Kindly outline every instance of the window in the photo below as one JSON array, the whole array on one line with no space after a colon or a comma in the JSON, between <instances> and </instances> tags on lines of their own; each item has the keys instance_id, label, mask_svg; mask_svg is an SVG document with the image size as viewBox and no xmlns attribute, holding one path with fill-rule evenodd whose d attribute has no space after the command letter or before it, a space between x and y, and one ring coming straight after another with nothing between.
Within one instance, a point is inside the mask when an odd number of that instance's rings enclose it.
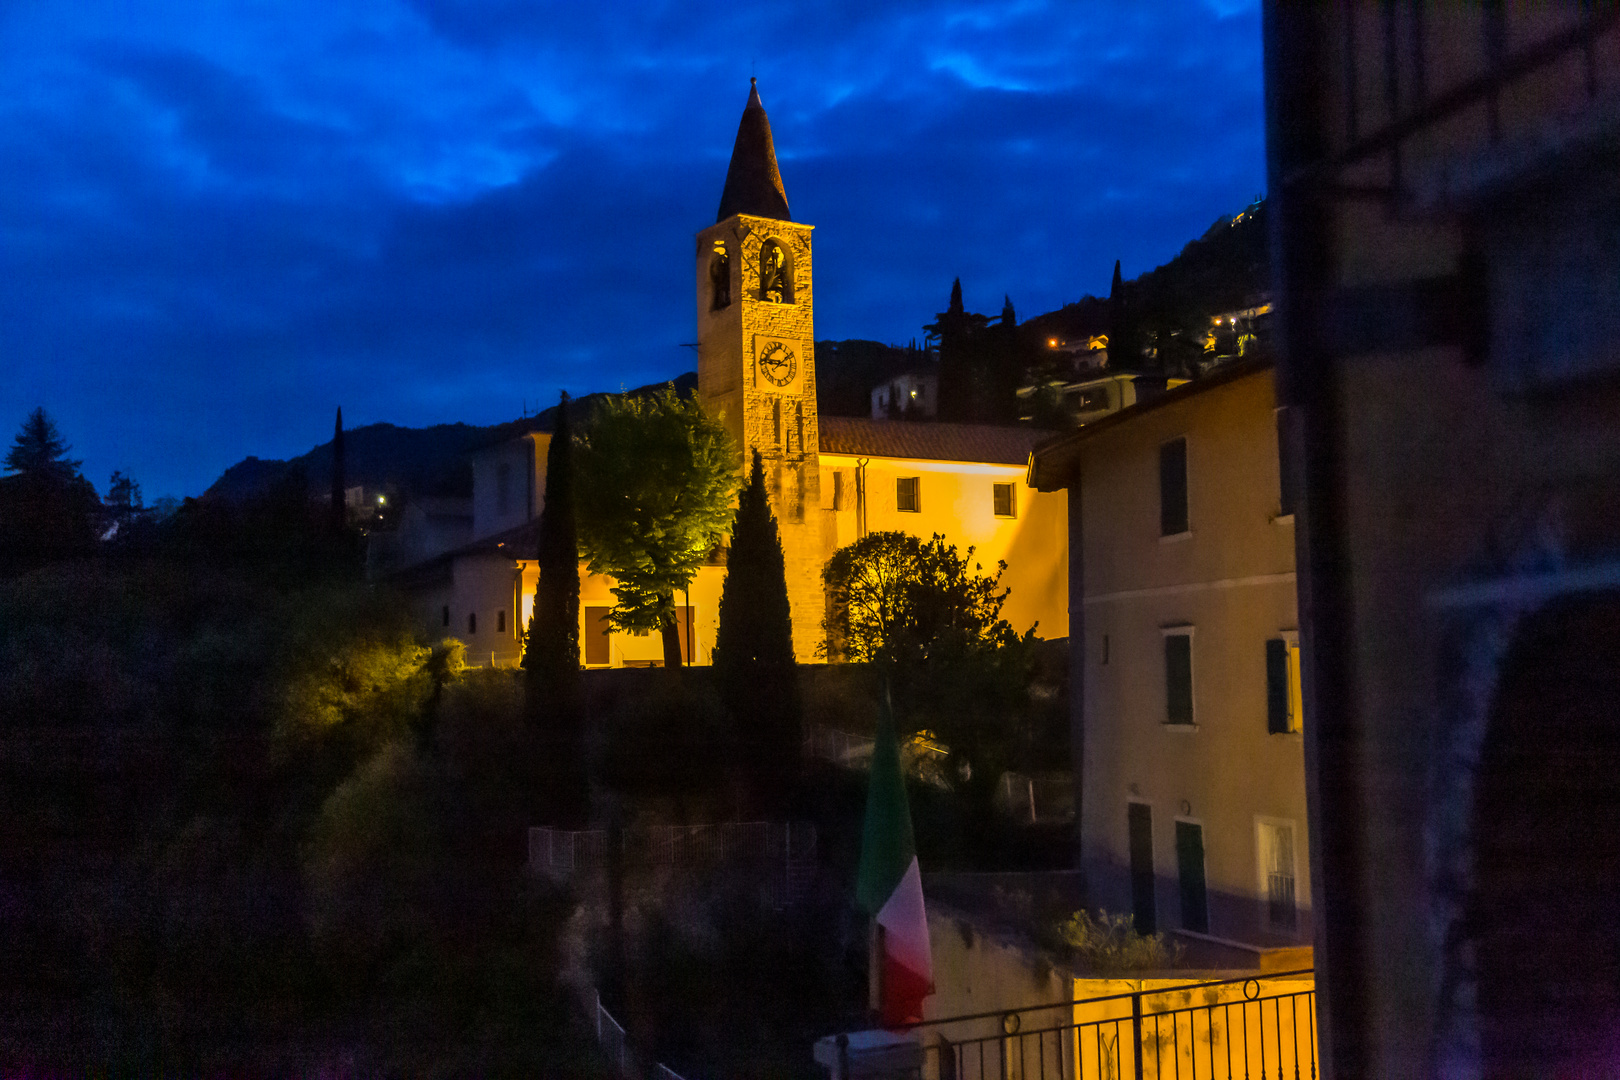
<instances>
[{"instance_id":1,"label":"window","mask_svg":"<svg viewBox=\"0 0 1620 1080\"><path fill-rule=\"evenodd\" d=\"M1161 445L1159 459L1161 515L1161 536L1173 536L1189 532L1187 468L1187 445L1184 437Z\"/></svg>"},{"instance_id":2,"label":"window","mask_svg":"<svg viewBox=\"0 0 1620 1080\"><path fill-rule=\"evenodd\" d=\"M449 605L444 605L442 609L442 623L443 627L448 628L451 622L451 614Z\"/></svg>"},{"instance_id":3,"label":"window","mask_svg":"<svg viewBox=\"0 0 1620 1080\"><path fill-rule=\"evenodd\" d=\"M1013 483L995 483L993 487L993 511L995 516L1000 517L1011 518L1016 516L1015 495Z\"/></svg>"},{"instance_id":4,"label":"window","mask_svg":"<svg viewBox=\"0 0 1620 1080\"><path fill-rule=\"evenodd\" d=\"M510 496L511 468L509 463L503 462L498 465L496 475L496 511L503 514L509 510Z\"/></svg>"},{"instance_id":5,"label":"window","mask_svg":"<svg viewBox=\"0 0 1620 1080\"><path fill-rule=\"evenodd\" d=\"M476 634L477 628L476 612L471 612L468 616L468 632L470 636Z\"/></svg>"},{"instance_id":6,"label":"window","mask_svg":"<svg viewBox=\"0 0 1620 1080\"><path fill-rule=\"evenodd\" d=\"M603 666L610 663L610 628L606 619L611 608L607 607L585 607L584 612L585 631L584 649L586 665Z\"/></svg>"},{"instance_id":7,"label":"window","mask_svg":"<svg viewBox=\"0 0 1620 1080\"><path fill-rule=\"evenodd\" d=\"M1280 507L1279 516L1287 517L1295 513L1297 502L1297 486L1295 476L1295 464L1291 450L1292 444L1289 434L1293 426L1291 422L1293 411L1287 408L1279 408L1276 412L1276 433L1278 444L1278 457L1280 488Z\"/></svg>"},{"instance_id":8,"label":"window","mask_svg":"<svg viewBox=\"0 0 1620 1080\"><path fill-rule=\"evenodd\" d=\"M1074 397L1073 407L1075 411L1085 412L1106 409L1108 405L1108 393L1106 387L1096 387L1079 391Z\"/></svg>"},{"instance_id":9,"label":"window","mask_svg":"<svg viewBox=\"0 0 1620 1080\"><path fill-rule=\"evenodd\" d=\"M1293 930L1297 925L1296 887L1293 822L1260 820L1258 824L1258 849L1261 897L1264 904L1264 925L1271 929Z\"/></svg>"},{"instance_id":10,"label":"window","mask_svg":"<svg viewBox=\"0 0 1620 1080\"><path fill-rule=\"evenodd\" d=\"M920 512L919 488L920 484L920 477L908 477L897 479L896 509L902 512Z\"/></svg>"},{"instance_id":11,"label":"window","mask_svg":"<svg viewBox=\"0 0 1620 1080\"><path fill-rule=\"evenodd\" d=\"M506 629L506 612L503 610L497 612L496 629L496 633L505 633Z\"/></svg>"},{"instance_id":12,"label":"window","mask_svg":"<svg viewBox=\"0 0 1620 1080\"><path fill-rule=\"evenodd\" d=\"M1151 807L1145 803L1133 802L1128 804L1128 843L1134 928L1139 934L1148 935L1156 933L1155 876L1154 872Z\"/></svg>"},{"instance_id":13,"label":"window","mask_svg":"<svg viewBox=\"0 0 1620 1080\"><path fill-rule=\"evenodd\" d=\"M1202 933L1208 933L1208 920L1204 849L1202 827L1196 823L1178 820L1175 824L1182 928Z\"/></svg>"},{"instance_id":14,"label":"window","mask_svg":"<svg viewBox=\"0 0 1620 1080\"><path fill-rule=\"evenodd\" d=\"M834 470L832 474L831 509L835 511L847 510L845 488L845 471L841 470Z\"/></svg>"},{"instance_id":15,"label":"window","mask_svg":"<svg viewBox=\"0 0 1620 1080\"><path fill-rule=\"evenodd\" d=\"M1299 647L1296 640L1280 637L1266 641L1266 673L1268 733L1296 733L1302 730L1302 691Z\"/></svg>"},{"instance_id":16,"label":"window","mask_svg":"<svg viewBox=\"0 0 1620 1080\"><path fill-rule=\"evenodd\" d=\"M1195 722L1193 711L1191 633L1189 629L1164 631L1165 680L1167 707L1165 723L1173 725L1191 725Z\"/></svg>"}]
</instances>

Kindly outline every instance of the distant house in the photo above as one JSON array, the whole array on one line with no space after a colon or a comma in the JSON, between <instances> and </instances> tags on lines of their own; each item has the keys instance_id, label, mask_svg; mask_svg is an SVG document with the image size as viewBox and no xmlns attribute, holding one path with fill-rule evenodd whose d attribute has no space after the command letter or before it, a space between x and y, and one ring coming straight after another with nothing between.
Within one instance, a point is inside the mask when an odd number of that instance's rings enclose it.
<instances>
[{"instance_id":1,"label":"distant house","mask_svg":"<svg viewBox=\"0 0 1620 1080\"><path fill-rule=\"evenodd\" d=\"M932 418L938 414L938 375L936 371L925 369L915 369L897 375L871 390L871 419L882 420L901 417Z\"/></svg>"},{"instance_id":2,"label":"distant house","mask_svg":"<svg viewBox=\"0 0 1620 1080\"><path fill-rule=\"evenodd\" d=\"M1093 906L1134 913L1139 930L1168 930L1253 951L1310 942L1312 898L1307 870L1307 827L1292 500L1282 481L1273 372L1265 362L1241 361L1041 445L1033 455L1029 481L1041 492L1067 490L1073 551L1069 587L1073 737L1081 786L1080 855Z\"/></svg>"}]
</instances>

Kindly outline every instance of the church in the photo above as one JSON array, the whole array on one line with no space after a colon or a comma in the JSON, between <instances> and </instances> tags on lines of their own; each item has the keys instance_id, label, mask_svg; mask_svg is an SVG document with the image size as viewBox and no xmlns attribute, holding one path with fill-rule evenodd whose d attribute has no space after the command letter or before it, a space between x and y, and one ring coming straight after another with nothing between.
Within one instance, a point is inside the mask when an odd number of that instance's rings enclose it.
<instances>
[{"instance_id":1,"label":"church","mask_svg":"<svg viewBox=\"0 0 1620 1080\"><path fill-rule=\"evenodd\" d=\"M1032 429L821 416L817 409L812 226L792 219L758 86L750 86L714 223L696 234L694 257L699 397L745 452L761 452L784 553L796 653L801 663L817 661L825 609L821 570L832 553L872 531L900 530L926 539L937 532L992 573L998 560L1008 563L1000 583L1011 590L1002 613L1020 634L1034 625L1043 639L1068 636L1068 521L1065 495L1035 491L1024 482L1032 448L1049 433ZM472 665L517 665L539 571L534 558L550 434L536 431L473 454L474 493L470 510L421 507L401 525L400 547L414 558L392 578L410 596L428 636L462 639ZM581 563L581 652L587 668L661 665L663 648L657 635L638 637L608 628L612 579L588 574ZM714 642L725 567L720 561L701 567L686 594L676 598L682 650L688 664L708 664Z\"/></svg>"}]
</instances>

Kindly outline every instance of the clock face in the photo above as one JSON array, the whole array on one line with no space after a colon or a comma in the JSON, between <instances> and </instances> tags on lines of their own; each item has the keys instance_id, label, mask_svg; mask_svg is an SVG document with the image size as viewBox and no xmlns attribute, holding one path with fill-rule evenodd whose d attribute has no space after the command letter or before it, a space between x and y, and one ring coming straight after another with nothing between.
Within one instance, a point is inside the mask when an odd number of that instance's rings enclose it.
<instances>
[{"instance_id":1,"label":"clock face","mask_svg":"<svg viewBox=\"0 0 1620 1080\"><path fill-rule=\"evenodd\" d=\"M773 340L765 343L761 349L758 364L759 371L768 381L778 386L786 386L793 380L797 372L798 360L793 350L785 343Z\"/></svg>"}]
</instances>

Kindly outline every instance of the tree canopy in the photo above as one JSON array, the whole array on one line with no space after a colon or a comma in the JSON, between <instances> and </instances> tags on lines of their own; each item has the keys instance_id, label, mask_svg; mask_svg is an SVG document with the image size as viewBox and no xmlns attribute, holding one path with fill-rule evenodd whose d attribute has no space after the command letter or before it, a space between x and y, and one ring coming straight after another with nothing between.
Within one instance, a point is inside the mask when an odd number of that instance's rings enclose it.
<instances>
[{"instance_id":1,"label":"tree canopy","mask_svg":"<svg viewBox=\"0 0 1620 1080\"><path fill-rule=\"evenodd\" d=\"M999 563L994 576L985 576L979 564L970 565L974 548L962 555L938 533L926 542L906 532L873 532L836 552L823 571L829 598L828 650L836 660L900 662L923 659L945 647L997 646L1019 637L999 614L1009 590L998 586L1005 563Z\"/></svg>"},{"instance_id":2,"label":"tree canopy","mask_svg":"<svg viewBox=\"0 0 1620 1080\"><path fill-rule=\"evenodd\" d=\"M652 395L605 399L586 431L576 440L575 489L580 547L592 572L613 576L616 604L608 616L610 625L638 635L662 630L667 665L681 663L673 594L687 586L731 523L733 497L739 485L736 448L721 422L705 413L696 397L684 400L669 386Z\"/></svg>"}]
</instances>

